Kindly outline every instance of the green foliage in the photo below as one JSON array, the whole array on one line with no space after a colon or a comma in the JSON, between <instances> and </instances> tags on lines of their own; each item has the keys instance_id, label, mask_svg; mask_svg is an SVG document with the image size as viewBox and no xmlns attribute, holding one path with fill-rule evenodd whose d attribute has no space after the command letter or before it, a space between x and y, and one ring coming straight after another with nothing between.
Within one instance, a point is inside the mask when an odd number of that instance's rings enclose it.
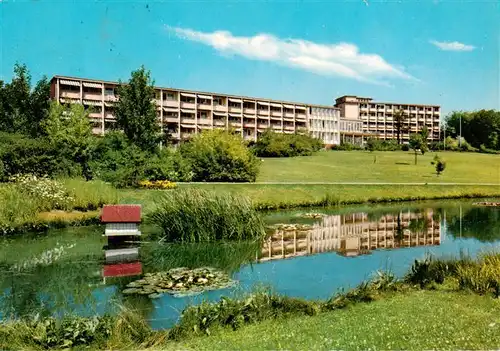
<instances>
[{"instance_id":1,"label":"green foliage","mask_svg":"<svg viewBox=\"0 0 500 351\"><path fill-rule=\"evenodd\" d=\"M0 160L3 166L3 174L0 173L0 181L7 181L9 177L18 174L27 173L42 176L46 175L51 176L76 176L81 174L81 167L70 158L67 157L61 150L44 138L32 138L21 135L15 134L0 133Z\"/></svg>"},{"instance_id":2,"label":"green foliage","mask_svg":"<svg viewBox=\"0 0 500 351\"><path fill-rule=\"evenodd\" d=\"M208 130L196 135L188 142L181 145L180 152L183 158L188 161L191 166L192 176L192 181L221 182L251 182L255 181L258 171L259 161L243 143L241 137L223 130L216 129L214 130Z\"/></svg>"},{"instance_id":3,"label":"green foliage","mask_svg":"<svg viewBox=\"0 0 500 351\"><path fill-rule=\"evenodd\" d=\"M331 150L345 151L355 151L364 150L364 148L363 147L359 145L346 142L345 142L338 145L333 145L331 148Z\"/></svg>"},{"instance_id":4,"label":"green foliage","mask_svg":"<svg viewBox=\"0 0 500 351\"><path fill-rule=\"evenodd\" d=\"M438 176L445 170L446 166L446 162L437 155L436 155L432 163L435 167L436 173Z\"/></svg>"},{"instance_id":5,"label":"green foliage","mask_svg":"<svg viewBox=\"0 0 500 351\"><path fill-rule=\"evenodd\" d=\"M306 134L302 134L294 133L296 134L276 133L270 129L268 129L259 137L257 141L252 147L253 152L259 157L285 157L306 156L311 155L315 152L320 150L323 146L322 141Z\"/></svg>"},{"instance_id":6,"label":"green foliage","mask_svg":"<svg viewBox=\"0 0 500 351\"><path fill-rule=\"evenodd\" d=\"M500 297L500 253L487 253L482 255L478 261L474 264L459 266L457 269L457 275L460 289L470 290L479 294L486 294L491 293L496 297Z\"/></svg>"},{"instance_id":7,"label":"green foliage","mask_svg":"<svg viewBox=\"0 0 500 351\"><path fill-rule=\"evenodd\" d=\"M192 176L190 166L187 160L181 157L180 153L170 149L166 149L152 153L142 150L137 146L129 141L123 133L119 132L110 132L100 139L93 152L91 167L97 177L112 184L117 187L135 187L141 180L151 180L190 181Z\"/></svg>"},{"instance_id":8,"label":"green foliage","mask_svg":"<svg viewBox=\"0 0 500 351\"><path fill-rule=\"evenodd\" d=\"M11 180L15 182L22 195L26 197L31 198L38 204L38 211L47 211L55 209L58 210L66 210L71 208L73 200L69 195L64 187L60 182L44 177L39 177L27 174L25 175L17 175L12 177Z\"/></svg>"},{"instance_id":9,"label":"green foliage","mask_svg":"<svg viewBox=\"0 0 500 351\"><path fill-rule=\"evenodd\" d=\"M382 140L375 138L371 137L366 140L366 146L367 150L372 151L396 151L401 150L401 146L396 143L398 142L391 140Z\"/></svg>"},{"instance_id":10,"label":"green foliage","mask_svg":"<svg viewBox=\"0 0 500 351\"><path fill-rule=\"evenodd\" d=\"M490 110L481 110L477 111L468 112L460 111L455 111L446 117L446 134L454 138L460 137L460 124L461 122L461 135L471 143L471 147L476 149L483 145L487 149L496 150L500 150L500 111Z\"/></svg>"},{"instance_id":11,"label":"green foliage","mask_svg":"<svg viewBox=\"0 0 500 351\"><path fill-rule=\"evenodd\" d=\"M159 130L156 111L156 105L153 100L155 97L154 83L150 77L150 73L142 66L137 70L132 72L131 77L128 83L119 86L118 91L119 99L115 109L115 114L118 127L123 130L128 139L135 145L142 150L153 152L156 149L160 140Z\"/></svg>"},{"instance_id":12,"label":"green foliage","mask_svg":"<svg viewBox=\"0 0 500 351\"><path fill-rule=\"evenodd\" d=\"M415 166L417 163L417 151L420 151L424 155L427 150L427 144L426 140L423 139L422 135L418 134L412 134L410 137L409 143L409 147L414 150L415 156Z\"/></svg>"},{"instance_id":13,"label":"green foliage","mask_svg":"<svg viewBox=\"0 0 500 351\"><path fill-rule=\"evenodd\" d=\"M170 330L169 335L170 339L178 340L193 335L206 335L211 333L211 331L221 327L229 327L236 330L244 325L264 320L277 318L292 314L297 315L316 315L320 311L318 303L289 297L274 295L263 292L254 294L242 299L231 299L224 297L217 303L203 303L198 306L189 307L184 310L178 324Z\"/></svg>"},{"instance_id":14,"label":"green foliage","mask_svg":"<svg viewBox=\"0 0 500 351\"><path fill-rule=\"evenodd\" d=\"M72 104L68 106L63 106L56 102L52 102L50 106L48 117L42 122L41 126L47 136L47 138L54 148L58 149L65 158L76 161L81 167L84 177L89 181L92 177L89 163L90 161L94 139L92 133L92 129L88 115L89 112L80 104Z\"/></svg>"},{"instance_id":15,"label":"green foliage","mask_svg":"<svg viewBox=\"0 0 500 351\"><path fill-rule=\"evenodd\" d=\"M43 121L47 114L50 95L50 84L45 76L38 82L33 90L31 87L31 76L25 64L16 63L14 67L14 76L10 83L0 85L0 131L26 134L35 137L41 135L40 123Z\"/></svg>"},{"instance_id":16,"label":"green foliage","mask_svg":"<svg viewBox=\"0 0 500 351\"><path fill-rule=\"evenodd\" d=\"M408 144L404 144L402 145L401 146L401 150L406 152L407 151L411 150L410 149L410 146Z\"/></svg>"},{"instance_id":17,"label":"green foliage","mask_svg":"<svg viewBox=\"0 0 500 351\"><path fill-rule=\"evenodd\" d=\"M162 229L161 237L167 241L196 242L207 242L219 240L260 240L265 233L263 220L253 207L250 201L246 197L224 193L220 194L196 189L188 188L163 193L156 202L156 207L148 216L148 221Z\"/></svg>"}]
</instances>

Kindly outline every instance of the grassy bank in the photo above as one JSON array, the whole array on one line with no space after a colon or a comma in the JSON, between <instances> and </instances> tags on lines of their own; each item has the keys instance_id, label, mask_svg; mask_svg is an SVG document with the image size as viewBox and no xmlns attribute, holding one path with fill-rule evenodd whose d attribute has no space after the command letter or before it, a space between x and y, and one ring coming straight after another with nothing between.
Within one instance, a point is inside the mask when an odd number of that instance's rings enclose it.
<instances>
[{"instance_id":1,"label":"grassy bank","mask_svg":"<svg viewBox=\"0 0 500 351\"><path fill-rule=\"evenodd\" d=\"M248 326L235 332L224 330L207 337L201 337L165 346L165 350L227 350L231 349L250 350L278 349L291 350L342 350L365 349L377 350L404 349L410 350L435 349L497 349L500 345L500 304L492 298L470 294L441 291L414 291L408 294L392 295L369 304L357 304L341 311L329 312L315 316L303 316L280 320L271 320Z\"/></svg>"},{"instance_id":2,"label":"grassy bank","mask_svg":"<svg viewBox=\"0 0 500 351\"><path fill-rule=\"evenodd\" d=\"M417 182L496 183L500 184L500 155L452 152L433 152L418 156L418 164L414 165L414 153L401 151L387 152L349 151L330 151L326 152L320 152L312 156L288 158L265 158L260 166L260 172L257 179L258 182L398 182ZM447 162L446 169L441 175L437 176L431 162L437 153ZM376 155L376 163L373 162Z\"/></svg>"},{"instance_id":3,"label":"grassy bank","mask_svg":"<svg viewBox=\"0 0 500 351\"><path fill-rule=\"evenodd\" d=\"M491 197L500 197L500 186L464 186L442 185L405 185L401 186L397 185L318 185L314 184L300 185L275 184L271 185L257 184L182 184L178 188L191 188L209 190L219 193L228 193L248 197L258 210L300 207L329 206L352 204L405 201L431 199L447 199ZM154 199L160 195L161 191L149 190L120 190L121 201L129 203L142 203L146 211L151 208Z\"/></svg>"},{"instance_id":4,"label":"grassy bank","mask_svg":"<svg viewBox=\"0 0 500 351\"><path fill-rule=\"evenodd\" d=\"M218 350L223 349L395 349L435 348L496 349L500 344L500 306L498 302L500 279L500 253L488 253L475 260L465 257L458 259L417 261L404 279L398 280L387 274L379 274L372 280L346 292L337 293L325 301L312 301L260 292L234 299L225 298L216 303L205 303L185 309L179 322L170 330L153 332L138 311L125 310L117 316L88 318L68 317L58 323L54 318L13 321L0 324L0 349L38 349L74 346L104 349L196 349Z\"/></svg>"}]
</instances>

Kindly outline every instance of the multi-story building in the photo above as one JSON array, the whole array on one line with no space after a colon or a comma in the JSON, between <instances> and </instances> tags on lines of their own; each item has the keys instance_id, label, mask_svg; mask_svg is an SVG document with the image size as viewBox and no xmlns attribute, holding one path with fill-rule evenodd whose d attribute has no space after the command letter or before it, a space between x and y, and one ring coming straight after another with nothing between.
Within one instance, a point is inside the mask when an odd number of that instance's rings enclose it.
<instances>
[{"instance_id":1,"label":"multi-story building","mask_svg":"<svg viewBox=\"0 0 500 351\"><path fill-rule=\"evenodd\" d=\"M343 96L336 99L336 105L340 110L340 118L346 120L363 121L363 131L370 133L381 139L397 139L397 129L394 124L393 114L399 110L406 116L400 137L402 142L408 142L411 134L421 131L425 125L429 131L428 142L437 141L440 139L440 106L434 105L405 104L395 103L374 102L372 98L366 98L355 96Z\"/></svg>"},{"instance_id":2,"label":"multi-story building","mask_svg":"<svg viewBox=\"0 0 500 351\"><path fill-rule=\"evenodd\" d=\"M409 247L441 245L441 225L440 220L434 218L432 210L420 213L402 212L395 214L387 214L376 220L369 220L367 213L359 213L347 215L331 215L324 218L310 229L279 229L264 242L262 249L257 258L260 261L288 258L297 256L308 255L325 252L335 252L344 256L355 256L368 253L379 248L390 249Z\"/></svg>"},{"instance_id":3,"label":"multi-story building","mask_svg":"<svg viewBox=\"0 0 500 351\"><path fill-rule=\"evenodd\" d=\"M340 140L339 122L340 116L339 110L332 106L323 106L258 98L157 87L155 91L155 100L157 108L158 121L162 129L169 132L174 140L183 140L205 129L220 128L231 128L240 133L245 140L253 141L257 140L258 135L270 128L277 132L290 133L311 131L314 136L322 139L325 144L338 144ZM51 94L52 98L62 103L79 103L91 109L89 116L92 121L94 134L102 134L112 128L116 120L114 116L114 107L119 98L116 91L119 83L69 77L57 76L51 80Z\"/></svg>"}]
</instances>

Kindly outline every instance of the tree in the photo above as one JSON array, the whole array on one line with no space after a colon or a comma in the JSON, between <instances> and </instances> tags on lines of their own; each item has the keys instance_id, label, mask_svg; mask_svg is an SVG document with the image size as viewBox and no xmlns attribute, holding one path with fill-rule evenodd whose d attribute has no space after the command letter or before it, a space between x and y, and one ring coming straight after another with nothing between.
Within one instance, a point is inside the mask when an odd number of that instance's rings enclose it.
<instances>
[{"instance_id":1,"label":"tree","mask_svg":"<svg viewBox=\"0 0 500 351\"><path fill-rule=\"evenodd\" d=\"M92 173L89 164L91 156L93 143L92 127L88 117L88 113L82 105L78 104L71 104L68 106L64 106L52 101L47 118L43 121L41 125L50 143L57 147L69 158L74 160L81 166L83 176L88 180L92 179Z\"/></svg>"},{"instance_id":2,"label":"tree","mask_svg":"<svg viewBox=\"0 0 500 351\"><path fill-rule=\"evenodd\" d=\"M443 160L437 155L434 158L434 162L431 163L435 165L436 174L439 176L445 169L446 167L446 162Z\"/></svg>"},{"instance_id":3,"label":"tree","mask_svg":"<svg viewBox=\"0 0 500 351\"><path fill-rule=\"evenodd\" d=\"M377 150L377 140L374 138L368 138L367 141L366 146L367 144L367 149L372 153L374 153L375 150ZM376 163L377 157L375 153L374 156L374 163Z\"/></svg>"},{"instance_id":4,"label":"tree","mask_svg":"<svg viewBox=\"0 0 500 351\"><path fill-rule=\"evenodd\" d=\"M409 147L414 150L415 158L415 166L417 163L417 156L419 150L423 155L427 149L426 142L424 142L421 135L419 134L412 134L410 137L409 143Z\"/></svg>"},{"instance_id":5,"label":"tree","mask_svg":"<svg viewBox=\"0 0 500 351\"><path fill-rule=\"evenodd\" d=\"M420 134L421 135L424 142L427 143L427 142L429 135L429 131L427 127L428 126L425 126L421 129Z\"/></svg>"},{"instance_id":6,"label":"tree","mask_svg":"<svg viewBox=\"0 0 500 351\"><path fill-rule=\"evenodd\" d=\"M398 110L394 112L393 118L394 124L394 128L396 129L397 135L398 144L401 144L401 133L405 132L407 130L406 121L408 117L404 112L403 110Z\"/></svg>"},{"instance_id":7,"label":"tree","mask_svg":"<svg viewBox=\"0 0 500 351\"><path fill-rule=\"evenodd\" d=\"M153 85L154 84L150 77L150 73L142 66L137 70L132 72L131 77L128 84L119 86L118 90L119 100L116 106L115 113L118 127L123 130L129 140L143 150L148 151L153 151L156 149L160 139L158 122L157 121L156 106L153 99L155 92Z\"/></svg>"},{"instance_id":8,"label":"tree","mask_svg":"<svg viewBox=\"0 0 500 351\"><path fill-rule=\"evenodd\" d=\"M50 94L50 83L45 76L38 82L33 91L31 91L31 76L25 64L16 63L14 67L14 77L11 82L4 85L2 81L0 85L0 130L11 133L18 133L27 134L35 137L40 135L40 123L47 115L49 106Z\"/></svg>"}]
</instances>

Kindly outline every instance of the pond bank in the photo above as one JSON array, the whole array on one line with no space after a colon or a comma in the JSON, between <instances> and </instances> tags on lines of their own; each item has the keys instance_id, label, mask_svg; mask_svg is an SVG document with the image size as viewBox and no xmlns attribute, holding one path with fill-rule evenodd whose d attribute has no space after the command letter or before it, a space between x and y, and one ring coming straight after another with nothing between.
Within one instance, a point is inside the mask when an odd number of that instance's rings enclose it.
<instances>
[{"instance_id":1,"label":"pond bank","mask_svg":"<svg viewBox=\"0 0 500 351\"><path fill-rule=\"evenodd\" d=\"M205 183L207 184L185 184L179 185L180 189L192 188L213 191L217 193L229 193L248 197L258 211L315 207L328 207L361 204L389 203L428 200L491 198L500 197L500 186L489 185L475 186L441 185L346 185L324 184L291 185L285 184L262 185L238 183L216 184ZM50 228L56 228L94 224L99 223L99 211L82 212L80 218L62 213L43 215L37 221L4 228L0 228L0 235L13 235L31 231L42 232ZM154 206L155 199L164 191L157 190L122 189L117 191L116 201L120 203L141 204L144 209L144 213L148 213ZM87 183L82 181L80 189L82 193Z\"/></svg>"},{"instance_id":2,"label":"pond bank","mask_svg":"<svg viewBox=\"0 0 500 351\"><path fill-rule=\"evenodd\" d=\"M344 324L350 325L350 347L372 347L378 345L382 348L411 348L418 345L423 337L428 343L428 348L443 347L452 341L455 348L474 348L495 349L499 344L498 305L492 298L500 293L490 286L500 283L498 276L488 273L500 269L500 254L491 253L476 260L465 258L450 260L426 260L417 262L403 279L398 280L390 274L380 273L372 280L344 293L338 293L323 301L311 301L261 292L235 299L226 298L217 303L205 303L185 309L179 322L170 330L152 331L138 312L128 310L115 317L68 318L61 324L56 324L53 318L43 319L37 322L29 321L12 321L0 324L0 348L7 349L61 347L86 345L101 349L119 348L138 349L149 347L172 349L187 348L202 349L272 348L283 345L278 338L270 336L269 330L276 330L285 343L296 339L306 350L315 345L327 347L332 340L344 340L338 337L327 340L318 337L323 335L325 329L317 325L336 328ZM468 337L456 339L456 330L466 330ZM367 334L366 324L375 329L372 333ZM252 331L257 331L264 338L256 338ZM483 291L480 286L484 283L491 287ZM407 332L402 339L398 328ZM468 279L474 277L475 284L469 284ZM400 343L388 344L388 339ZM423 333L414 333L419 327ZM450 328L452 324L461 328ZM394 320L401 321L394 326ZM376 337L382 332L384 337Z\"/></svg>"}]
</instances>

